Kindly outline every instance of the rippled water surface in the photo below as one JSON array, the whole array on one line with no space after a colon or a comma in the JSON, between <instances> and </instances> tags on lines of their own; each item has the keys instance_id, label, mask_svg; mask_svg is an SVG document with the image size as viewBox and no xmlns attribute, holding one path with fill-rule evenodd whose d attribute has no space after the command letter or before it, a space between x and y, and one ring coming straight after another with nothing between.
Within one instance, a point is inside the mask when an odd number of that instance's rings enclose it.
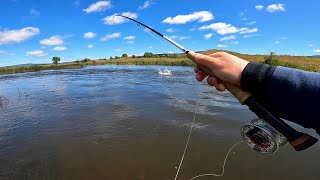
<instances>
[{"instance_id":1,"label":"rippled water surface","mask_svg":"<svg viewBox=\"0 0 320 180\"><path fill-rule=\"evenodd\" d=\"M0 179L157 179L174 179L184 147L197 103L199 103L195 126L184 162L180 171L179 179L189 179L194 176L205 173L220 173L225 155L231 146L241 140L239 130L242 124L256 117L246 107L242 106L228 93L217 92L205 84L195 83L192 67L168 67L173 72L173 76L160 76L156 70L161 66L95 66L78 70L46 71L0 76L0 94L10 101L4 102L0 112ZM231 154L227 162L225 175L221 177L206 177L201 179L320 179L320 147L319 143L313 147L302 152L296 152L288 145L273 155L264 155L256 153L243 144L239 145Z\"/></svg>"}]
</instances>

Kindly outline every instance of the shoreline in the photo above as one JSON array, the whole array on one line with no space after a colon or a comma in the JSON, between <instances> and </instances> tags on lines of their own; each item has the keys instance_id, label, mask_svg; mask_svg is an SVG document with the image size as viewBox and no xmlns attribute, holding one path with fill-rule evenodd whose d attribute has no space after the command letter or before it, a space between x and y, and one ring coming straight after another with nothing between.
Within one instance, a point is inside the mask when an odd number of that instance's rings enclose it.
<instances>
[{"instance_id":1,"label":"shoreline","mask_svg":"<svg viewBox=\"0 0 320 180\"><path fill-rule=\"evenodd\" d=\"M89 60L85 62L73 62L62 64L55 65L51 64L36 65L26 66L14 66L4 67L0 68L0 75L20 73L29 72L33 72L45 70L75 69L80 69L84 66L112 65L154 65L177 66L194 66L196 65L183 54L176 57L129 57L113 59L107 59ZM314 57L299 56L277 55L272 55L270 61L270 56L262 55L254 55L242 54L234 52L226 51L231 54L251 62L266 63L271 65L288 67L293 68L309 71L316 72L320 72L320 58ZM219 51L216 50L208 50L200 53L207 54L211 54Z\"/></svg>"}]
</instances>

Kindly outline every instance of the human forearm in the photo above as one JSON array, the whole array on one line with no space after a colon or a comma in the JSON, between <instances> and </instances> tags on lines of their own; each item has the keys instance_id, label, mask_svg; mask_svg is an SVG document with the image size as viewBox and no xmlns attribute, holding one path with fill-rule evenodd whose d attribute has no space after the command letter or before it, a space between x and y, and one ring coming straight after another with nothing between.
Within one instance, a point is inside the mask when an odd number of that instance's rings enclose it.
<instances>
[{"instance_id":1,"label":"human forearm","mask_svg":"<svg viewBox=\"0 0 320 180\"><path fill-rule=\"evenodd\" d=\"M290 68L270 66L266 64L249 63L244 70L241 79L241 88L244 90L249 91L259 96L273 112L275 112L282 118L299 124L307 128L312 128L320 132L320 110L318 105L320 101L320 74L308 72Z\"/></svg>"}]
</instances>

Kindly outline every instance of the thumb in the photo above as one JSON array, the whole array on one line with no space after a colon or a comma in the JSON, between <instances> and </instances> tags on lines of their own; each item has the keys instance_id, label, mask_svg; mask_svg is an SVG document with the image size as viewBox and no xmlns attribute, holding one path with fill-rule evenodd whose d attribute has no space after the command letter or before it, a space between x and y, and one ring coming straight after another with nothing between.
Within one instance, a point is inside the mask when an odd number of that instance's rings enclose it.
<instances>
[{"instance_id":1,"label":"thumb","mask_svg":"<svg viewBox=\"0 0 320 180\"><path fill-rule=\"evenodd\" d=\"M216 69L216 68L218 65L219 60L216 58L208 56L203 54L197 53L193 51L189 51L187 55L187 57L193 61L195 63L201 66L201 65L204 66L208 67L209 69L214 68L212 69Z\"/></svg>"}]
</instances>

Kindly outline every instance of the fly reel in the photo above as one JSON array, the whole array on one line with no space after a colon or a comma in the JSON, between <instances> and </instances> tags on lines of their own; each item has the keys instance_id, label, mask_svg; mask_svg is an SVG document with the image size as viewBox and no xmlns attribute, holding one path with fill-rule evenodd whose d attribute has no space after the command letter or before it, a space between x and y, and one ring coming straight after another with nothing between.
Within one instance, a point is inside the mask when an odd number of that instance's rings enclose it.
<instances>
[{"instance_id":1,"label":"fly reel","mask_svg":"<svg viewBox=\"0 0 320 180\"><path fill-rule=\"evenodd\" d=\"M279 148L285 146L287 143L287 139L270 125L264 120L262 119L256 118L258 119L254 119L249 123L247 123L243 125L240 131L243 139L251 148L261 153L267 154L271 154L276 152Z\"/></svg>"}]
</instances>

